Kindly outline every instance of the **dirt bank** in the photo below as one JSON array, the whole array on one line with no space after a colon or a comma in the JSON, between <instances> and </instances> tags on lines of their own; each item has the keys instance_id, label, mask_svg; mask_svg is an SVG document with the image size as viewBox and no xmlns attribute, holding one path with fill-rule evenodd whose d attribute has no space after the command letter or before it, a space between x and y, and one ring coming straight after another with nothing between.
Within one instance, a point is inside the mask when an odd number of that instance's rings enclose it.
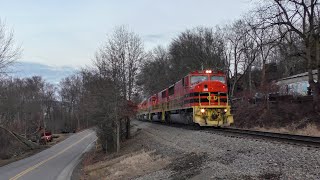
<instances>
[{"instance_id":1,"label":"dirt bank","mask_svg":"<svg viewBox=\"0 0 320 180\"><path fill-rule=\"evenodd\" d=\"M314 112L312 108L312 104L307 102L303 103L289 103L284 102L272 103L263 103L251 104L247 102L238 102L234 104L235 109L234 116L235 126L239 128L260 130L274 132L295 134L316 136L320 136L320 113Z\"/></svg>"}]
</instances>

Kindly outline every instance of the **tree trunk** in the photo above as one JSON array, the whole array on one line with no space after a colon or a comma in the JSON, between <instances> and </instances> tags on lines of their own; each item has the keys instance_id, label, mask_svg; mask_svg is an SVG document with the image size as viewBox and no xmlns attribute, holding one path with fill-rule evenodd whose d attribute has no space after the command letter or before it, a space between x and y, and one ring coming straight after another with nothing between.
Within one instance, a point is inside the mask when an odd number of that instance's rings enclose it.
<instances>
[{"instance_id":1,"label":"tree trunk","mask_svg":"<svg viewBox=\"0 0 320 180\"><path fill-rule=\"evenodd\" d=\"M130 137L130 118L127 117L126 120L126 133L127 131L126 135L126 139L129 139Z\"/></svg>"},{"instance_id":2,"label":"tree trunk","mask_svg":"<svg viewBox=\"0 0 320 180\"><path fill-rule=\"evenodd\" d=\"M260 85L263 89L264 87L265 83L266 79L265 81L266 77L266 66L265 62L263 62L261 74L261 84Z\"/></svg>"},{"instance_id":3,"label":"tree trunk","mask_svg":"<svg viewBox=\"0 0 320 180\"><path fill-rule=\"evenodd\" d=\"M317 84L319 84L315 82L313 76L313 71L311 52L311 47L307 46L306 47L306 55L308 63L308 79L311 90L312 88L313 94L313 108L316 112L317 111L319 110L318 103L319 89L317 88Z\"/></svg>"},{"instance_id":4,"label":"tree trunk","mask_svg":"<svg viewBox=\"0 0 320 180\"><path fill-rule=\"evenodd\" d=\"M320 106L319 108L320 104L319 106L320 101L319 97L320 93L319 90L320 92L320 51L319 36L317 36L315 44L316 57L317 73L317 81L314 86L315 86L314 91L313 99L314 105L316 111L320 111Z\"/></svg>"},{"instance_id":5,"label":"tree trunk","mask_svg":"<svg viewBox=\"0 0 320 180\"><path fill-rule=\"evenodd\" d=\"M237 73L238 71L237 70L238 66L237 61L237 55L236 51L237 52L235 48L234 51L234 80L232 84L231 97L231 98L233 97L236 90L237 81L237 77L238 73Z\"/></svg>"},{"instance_id":6,"label":"tree trunk","mask_svg":"<svg viewBox=\"0 0 320 180\"><path fill-rule=\"evenodd\" d=\"M231 99L234 95L237 83L237 78L238 77L234 76L234 80L232 84L231 95L230 93Z\"/></svg>"},{"instance_id":7,"label":"tree trunk","mask_svg":"<svg viewBox=\"0 0 320 180\"><path fill-rule=\"evenodd\" d=\"M249 90L251 96L252 93L252 78L251 67L253 66L249 65L248 72L248 76L249 86Z\"/></svg>"},{"instance_id":8,"label":"tree trunk","mask_svg":"<svg viewBox=\"0 0 320 180\"><path fill-rule=\"evenodd\" d=\"M116 123L117 127L116 128L116 152L118 153L120 150L120 124L121 122L120 121Z\"/></svg>"}]
</instances>

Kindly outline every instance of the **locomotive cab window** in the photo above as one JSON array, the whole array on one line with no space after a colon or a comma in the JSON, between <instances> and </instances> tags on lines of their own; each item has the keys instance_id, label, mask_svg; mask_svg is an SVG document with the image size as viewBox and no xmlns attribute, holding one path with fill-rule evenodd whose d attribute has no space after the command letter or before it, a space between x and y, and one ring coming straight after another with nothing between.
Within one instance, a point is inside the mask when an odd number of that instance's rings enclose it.
<instances>
[{"instance_id":1,"label":"locomotive cab window","mask_svg":"<svg viewBox=\"0 0 320 180\"><path fill-rule=\"evenodd\" d=\"M199 82L206 81L208 80L208 76L206 75L200 75L198 76L191 76L191 84L194 84Z\"/></svg>"},{"instance_id":2,"label":"locomotive cab window","mask_svg":"<svg viewBox=\"0 0 320 180\"><path fill-rule=\"evenodd\" d=\"M225 81L225 77L223 76L211 76L211 80L214 81L218 81L225 84L226 82Z\"/></svg>"},{"instance_id":3,"label":"locomotive cab window","mask_svg":"<svg viewBox=\"0 0 320 180\"><path fill-rule=\"evenodd\" d=\"M169 96L174 95L174 86L170 86L172 87L169 87L168 92L168 94Z\"/></svg>"},{"instance_id":4,"label":"locomotive cab window","mask_svg":"<svg viewBox=\"0 0 320 180\"><path fill-rule=\"evenodd\" d=\"M166 98L166 91L163 91L162 94L162 98Z\"/></svg>"},{"instance_id":5,"label":"locomotive cab window","mask_svg":"<svg viewBox=\"0 0 320 180\"><path fill-rule=\"evenodd\" d=\"M189 81L188 80L188 76L187 76L183 78L183 85L184 87L188 87Z\"/></svg>"}]
</instances>

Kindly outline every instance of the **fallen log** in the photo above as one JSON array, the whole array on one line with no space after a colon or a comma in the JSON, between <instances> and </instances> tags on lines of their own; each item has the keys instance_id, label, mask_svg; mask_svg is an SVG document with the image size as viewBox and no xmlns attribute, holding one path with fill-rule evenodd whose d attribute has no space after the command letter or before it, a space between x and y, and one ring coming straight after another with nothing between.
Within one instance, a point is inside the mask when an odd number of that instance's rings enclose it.
<instances>
[{"instance_id":1,"label":"fallen log","mask_svg":"<svg viewBox=\"0 0 320 180\"><path fill-rule=\"evenodd\" d=\"M24 137L6 128L2 126L0 126L0 128L6 131L19 142L31 149L34 149L39 148L39 145L31 141L30 141Z\"/></svg>"}]
</instances>

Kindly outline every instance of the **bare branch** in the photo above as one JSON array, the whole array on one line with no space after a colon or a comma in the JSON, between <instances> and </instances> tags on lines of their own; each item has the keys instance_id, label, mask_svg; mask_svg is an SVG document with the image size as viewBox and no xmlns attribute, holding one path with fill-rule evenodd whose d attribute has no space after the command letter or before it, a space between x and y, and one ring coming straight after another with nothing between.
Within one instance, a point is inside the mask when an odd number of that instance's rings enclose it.
<instances>
[{"instance_id":1,"label":"bare branch","mask_svg":"<svg viewBox=\"0 0 320 180\"><path fill-rule=\"evenodd\" d=\"M20 56L21 54L21 48L14 45L14 38L13 31L6 28L5 23L0 20L0 72L2 73L6 71L6 68L13 64Z\"/></svg>"}]
</instances>

